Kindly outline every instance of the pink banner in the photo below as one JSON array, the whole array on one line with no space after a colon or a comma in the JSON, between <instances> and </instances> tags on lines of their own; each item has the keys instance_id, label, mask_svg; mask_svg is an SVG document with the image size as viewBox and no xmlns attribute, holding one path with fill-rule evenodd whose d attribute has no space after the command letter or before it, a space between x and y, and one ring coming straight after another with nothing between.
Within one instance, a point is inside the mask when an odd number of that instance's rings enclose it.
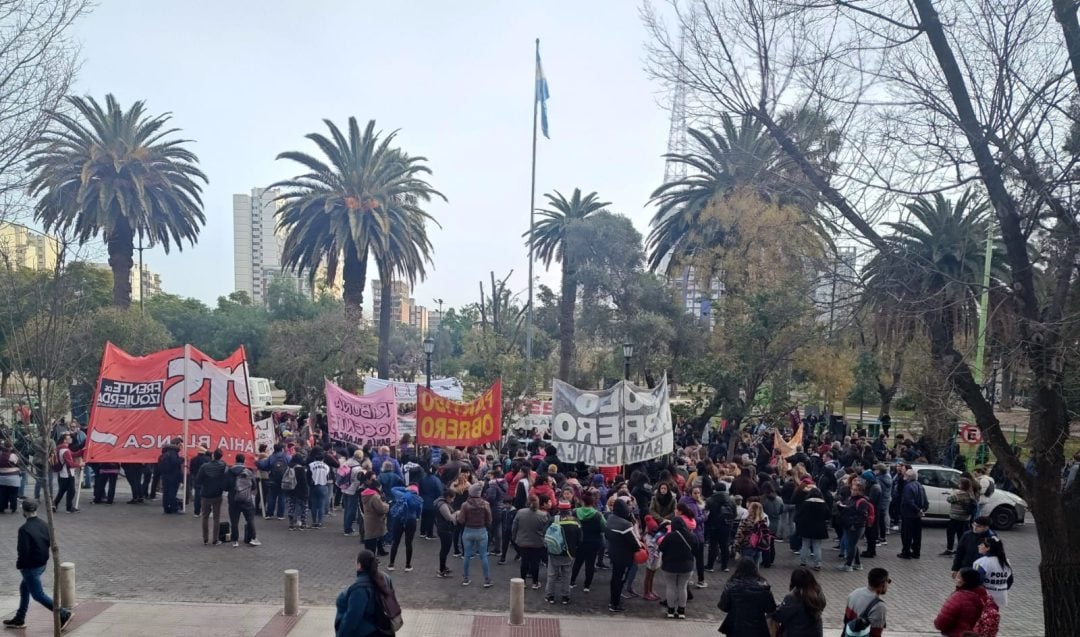
<instances>
[{"instance_id":1,"label":"pink banner","mask_svg":"<svg viewBox=\"0 0 1080 637\"><path fill-rule=\"evenodd\" d=\"M330 381L326 379L326 389L328 428L331 439L362 446L370 442L375 447L382 445L397 445L399 438L395 392L392 386L364 396L358 396L345 391Z\"/></svg>"}]
</instances>

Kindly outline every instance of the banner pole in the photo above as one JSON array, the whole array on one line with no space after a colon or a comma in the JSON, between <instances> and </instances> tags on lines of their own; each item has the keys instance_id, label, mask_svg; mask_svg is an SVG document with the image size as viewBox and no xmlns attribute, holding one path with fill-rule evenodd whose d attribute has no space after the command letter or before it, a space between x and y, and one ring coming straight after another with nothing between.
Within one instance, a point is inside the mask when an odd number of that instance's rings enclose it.
<instances>
[{"instance_id":1,"label":"banner pole","mask_svg":"<svg viewBox=\"0 0 1080 637\"><path fill-rule=\"evenodd\" d=\"M182 448L182 474L183 478L181 502L181 511L186 514L187 493L189 466L188 454L189 418L189 386L188 382L189 372L190 350L191 346L187 343L184 348L183 379L184 386L183 399L183 428L182 435L183 439Z\"/></svg>"},{"instance_id":2,"label":"banner pole","mask_svg":"<svg viewBox=\"0 0 1080 637\"><path fill-rule=\"evenodd\" d=\"M82 486L84 467L79 467L78 473L76 477L77 483L77 488L76 495L74 501L74 508L77 509L79 508L79 504Z\"/></svg>"}]
</instances>

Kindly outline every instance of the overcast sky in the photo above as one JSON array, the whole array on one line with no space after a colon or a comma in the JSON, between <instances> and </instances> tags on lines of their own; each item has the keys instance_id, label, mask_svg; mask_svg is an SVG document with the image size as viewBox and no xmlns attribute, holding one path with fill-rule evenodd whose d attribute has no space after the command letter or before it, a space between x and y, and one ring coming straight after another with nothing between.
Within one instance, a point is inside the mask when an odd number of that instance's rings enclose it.
<instances>
[{"instance_id":1,"label":"overcast sky","mask_svg":"<svg viewBox=\"0 0 1080 637\"><path fill-rule=\"evenodd\" d=\"M371 1L107 0L78 25L84 55L77 90L100 98L114 92L125 106L144 98L151 113L171 111L210 179L205 195L207 223L196 246L173 254L146 253L148 267L162 274L164 290L210 302L233 290L231 196L297 173L297 165L273 159L283 150L312 150L303 135L325 129L321 120L328 117L342 126L352 114L385 130L400 129L399 142L411 154L429 157L433 183L450 201L430 206L443 228L431 228L435 266L415 294L418 302L432 308L435 296L454 306L478 300L478 281L513 272L514 291L527 287L527 257L521 235L527 228L535 37L539 39L551 96L549 103L551 140L539 139L536 197L554 189L596 191L645 233L650 214L644 203L662 178L668 119L656 86L643 71L645 33L634 0L549 1L541 3L481 1ZM542 283L556 282L558 273L537 268Z\"/></svg>"}]
</instances>

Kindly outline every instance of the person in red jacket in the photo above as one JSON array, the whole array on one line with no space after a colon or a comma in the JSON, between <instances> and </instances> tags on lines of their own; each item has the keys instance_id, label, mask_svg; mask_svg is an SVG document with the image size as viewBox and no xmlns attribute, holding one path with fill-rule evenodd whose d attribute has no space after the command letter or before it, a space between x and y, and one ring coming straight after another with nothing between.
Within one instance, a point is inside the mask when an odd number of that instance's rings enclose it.
<instances>
[{"instance_id":1,"label":"person in red jacket","mask_svg":"<svg viewBox=\"0 0 1080 637\"><path fill-rule=\"evenodd\" d=\"M933 625L947 637L961 637L965 632L973 629L987 604L988 594L982 585L980 573L970 568L963 568L954 574L954 579L957 589L947 598Z\"/></svg>"}]
</instances>

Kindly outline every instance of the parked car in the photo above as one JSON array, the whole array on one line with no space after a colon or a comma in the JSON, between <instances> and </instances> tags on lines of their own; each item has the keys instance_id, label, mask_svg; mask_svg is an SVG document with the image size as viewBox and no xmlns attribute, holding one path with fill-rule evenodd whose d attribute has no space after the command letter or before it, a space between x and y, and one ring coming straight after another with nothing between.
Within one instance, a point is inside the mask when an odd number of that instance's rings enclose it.
<instances>
[{"instance_id":1,"label":"parked car","mask_svg":"<svg viewBox=\"0 0 1080 637\"><path fill-rule=\"evenodd\" d=\"M926 515L926 519L948 519L950 506L946 498L953 493L962 473L954 468L938 465L914 465L913 469L917 472L918 480L925 488L929 505ZM1017 524L1024 524L1028 507L1025 501L1015 494L996 488L989 496L984 495L980 499L980 514L989 517L995 530L1008 530Z\"/></svg>"}]
</instances>

